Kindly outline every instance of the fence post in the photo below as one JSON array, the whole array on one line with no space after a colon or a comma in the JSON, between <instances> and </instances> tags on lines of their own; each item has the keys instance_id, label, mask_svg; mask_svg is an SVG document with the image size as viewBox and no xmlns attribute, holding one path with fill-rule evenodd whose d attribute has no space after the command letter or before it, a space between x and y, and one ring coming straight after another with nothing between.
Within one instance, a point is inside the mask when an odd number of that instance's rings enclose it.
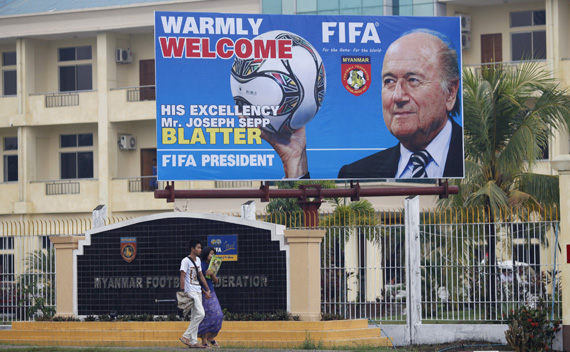
<instances>
[{"instance_id":1,"label":"fence post","mask_svg":"<svg viewBox=\"0 0 570 352\"><path fill-rule=\"evenodd\" d=\"M406 300L407 312L406 321L408 332L407 336L409 344L413 344L416 339L418 325L421 325L421 282L420 259L420 236L419 220L420 216L419 201L419 196L410 196L405 199L404 207L405 211L405 232L406 254Z\"/></svg>"},{"instance_id":2,"label":"fence post","mask_svg":"<svg viewBox=\"0 0 570 352\"><path fill-rule=\"evenodd\" d=\"M241 206L241 217L248 220L255 220L256 218L256 213L255 215L256 210L256 206L255 201L251 200L244 203Z\"/></svg>"},{"instance_id":3,"label":"fence post","mask_svg":"<svg viewBox=\"0 0 570 352\"><path fill-rule=\"evenodd\" d=\"M99 205L93 210L92 215L92 227L93 229L104 226L105 224L105 220L107 216L107 206L105 205Z\"/></svg>"},{"instance_id":4,"label":"fence post","mask_svg":"<svg viewBox=\"0 0 570 352\"><path fill-rule=\"evenodd\" d=\"M564 285L567 289L570 278L570 197L566 196L570 193L570 155L560 155L551 161L552 167L559 171L560 207L560 224L559 243L561 243L562 255L560 267L561 271L561 281ZM562 332L563 348L566 351L570 351L570 294L562 292L562 324L563 328Z\"/></svg>"},{"instance_id":5,"label":"fence post","mask_svg":"<svg viewBox=\"0 0 570 352\"><path fill-rule=\"evenodd\" d=\"M74 309L74 290L73 279L74 275L73 270L73 251L78 248L78 241L84 239L84 236L63 236L61 237L48 237L55 247L56 253L56 315L66 317L75 316Z\"/></svg>"},{"instance_id":6,"label":"fence post","mask_svg":"<svg viewBox=\"0 0 570 352\"><path fill-rule=\"evenodd\" d=\"M284 233L286 239L289 244L290 252L289 268L290 272L290 290L291 314L300 316L300 320L305 321L319 321L321 317L321 265L320 244L326 232L325 230L285 230Z\"/></svg>"}]
</instances>

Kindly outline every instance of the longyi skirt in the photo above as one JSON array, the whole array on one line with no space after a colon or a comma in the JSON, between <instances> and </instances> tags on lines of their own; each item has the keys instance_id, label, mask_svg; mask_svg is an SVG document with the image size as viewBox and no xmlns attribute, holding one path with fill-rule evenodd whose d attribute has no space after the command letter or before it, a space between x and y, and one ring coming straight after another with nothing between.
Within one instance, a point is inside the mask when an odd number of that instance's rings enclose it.
<instances>
[{"instance_id":1,"label":"longyi skirt","mask_svg":"<svg viewBox=\"0 0 570 352\"><path fill-rule=\"evenodd\" d=\"M201 338L203 334L207 334L207 338L211 339L215 337L221 329L223 320L223 313L215 292L212 290L210 299L206 299L204 293L202 297L202 302L205 313L205 316L199 326L198 332L198 336Z\"/></svg>"}]
</instances>

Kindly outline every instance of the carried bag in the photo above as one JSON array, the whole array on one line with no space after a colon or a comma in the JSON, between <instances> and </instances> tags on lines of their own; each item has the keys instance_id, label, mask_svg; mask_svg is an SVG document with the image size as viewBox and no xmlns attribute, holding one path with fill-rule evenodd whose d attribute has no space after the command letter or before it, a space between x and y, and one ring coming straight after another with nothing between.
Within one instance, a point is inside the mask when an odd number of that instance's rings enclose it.
<instances>
[{"instance_id":1,"label":"carried bag","mask_svg":"<svg viewBox=\"0 0 570 352\"><path fill-rule=\"evenodd\" d=\"M180 314L184 318L189 315L194 306L194 300L187 292L179 291L176 294L177 303L177 307L179 311L179 316Z\"/></svg>"},{"instance_id":2,"label":"carried bag","mask_svg":"<svg viewBox=\"0 0 570 352\"><path fill-rule=\"evenodd\" d=\"M179 311L180 316L180 312L184 318L190 313L194 306L194 300L187 292L181 291L176 292L177 307ZM188 257L193 264L196 271L196 275L198 275L198 269L195 263L189 255Z\"/></svg>"}]
</instances>

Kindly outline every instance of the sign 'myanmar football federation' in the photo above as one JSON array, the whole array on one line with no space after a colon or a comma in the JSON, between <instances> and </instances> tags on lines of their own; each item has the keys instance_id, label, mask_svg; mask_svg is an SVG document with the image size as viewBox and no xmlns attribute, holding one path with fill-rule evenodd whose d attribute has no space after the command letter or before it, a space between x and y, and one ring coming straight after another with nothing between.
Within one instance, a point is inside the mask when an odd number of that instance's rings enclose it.
<instances>
[{"instance_id":1,"label":"sign 'myanmar football federation'","mask_svg":"<svg viewBox=\"0 0 570 352\"><path fill-rule=\"evenodd\" d=\"M461 33L459 17L322 16L155 12L158 179L163 180L273 180L310 178L314 179L431 178L462 178L464 174L463 129L461 85Z\"/></svg>"}]
</instances>

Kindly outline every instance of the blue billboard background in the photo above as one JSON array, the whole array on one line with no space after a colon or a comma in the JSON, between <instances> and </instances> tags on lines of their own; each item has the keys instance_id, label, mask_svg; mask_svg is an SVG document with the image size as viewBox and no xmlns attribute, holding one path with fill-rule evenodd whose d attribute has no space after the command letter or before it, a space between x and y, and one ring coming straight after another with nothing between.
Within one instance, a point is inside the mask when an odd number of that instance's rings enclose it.
<instances>
[{"instance_id":1,"label":"blue billboard background","mask_svg":"<svg viewBox=\"0 0 570 352\"><path fill-rule=\"evenodd\" d=\"M235 58L187 58L165 57L161 48L160 38L209 38L210 51L215 51L215 43L222 38L229 38L234 42L240 38L254 39L257 35L249 23L259 24L258 34L274 30L282 30L294 33L307 40L320 54L326 71L326 91L322 105L313 120L306 125L307 153L310 174L312 179L336 179L341 166L395 145L398 141L387 129L383 123L381 100L382 79L381 74L384 54L389 45L404 33L419 28L437 31L447 36L455 47L461 60L461 38L459 18L453 17L348 16L255 15L242 14L155 12L156 81L157 101L157 159L159 180L282 180L284 176L283 165L273 148L265 140L260 144L235 144L231 134L225 144L221 133L214 144L206 132L205 143L189 144L180 140L190 140L193 128L185 127L190 118L203 118L190 115L190 105L235 106L230 86L230 71ZM343 84L341 64L343 56L370 56L370 82L367 90L359 95L352 94ZM215 166L211 163L202 163L203 155L265 155L265 165L252 166ZM221 34L209 33L208 27L199 25L215 18L231 19L234 24L241 18L243 34ZM361 43L364 26L373 25L381 43L369 40ZM328 43L323 43L322 22L335 23L334 34L330 35ZM353 44L350 40L347 26L351 23L361 23L360 35L355 35ZM165 138L165 129L177 131L177 139L175 143ZM176 22L180 24L180 33L174 33L173 26ZM346 28L344 40L339 33L340 25ZM462 126L462 116L454 119ZM237 121L239 117L225 116ZM172 20L171 26L163 25ZM186 27L188 33L182 33Z\"/></svg>"}]
</instances>

